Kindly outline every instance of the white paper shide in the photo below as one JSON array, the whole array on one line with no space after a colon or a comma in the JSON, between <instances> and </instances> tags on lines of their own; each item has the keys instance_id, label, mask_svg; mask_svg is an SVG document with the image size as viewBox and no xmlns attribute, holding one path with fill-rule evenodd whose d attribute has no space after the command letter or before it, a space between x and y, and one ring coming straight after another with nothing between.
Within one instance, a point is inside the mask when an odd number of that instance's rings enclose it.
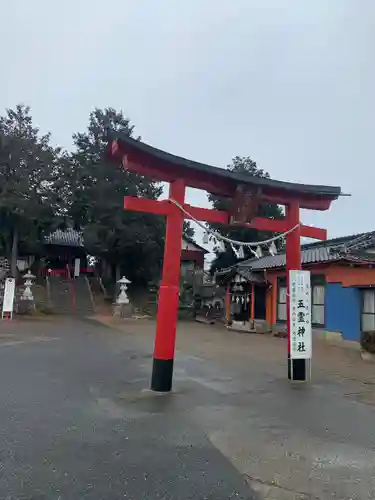
<instances>
[{"instance_id":1,"label":"white paper shide","mask_svg":"<svg viewBox=\"0 0 375 500\"><path fill-rule=\"evenodd\" d=\"M289 290L290 320L290 355L292 359L311 359L312 355L312 338L311 315L311 294L310 271L293 270L289 272L289 280L290 286Z\"/></svg>"}]
</instances>

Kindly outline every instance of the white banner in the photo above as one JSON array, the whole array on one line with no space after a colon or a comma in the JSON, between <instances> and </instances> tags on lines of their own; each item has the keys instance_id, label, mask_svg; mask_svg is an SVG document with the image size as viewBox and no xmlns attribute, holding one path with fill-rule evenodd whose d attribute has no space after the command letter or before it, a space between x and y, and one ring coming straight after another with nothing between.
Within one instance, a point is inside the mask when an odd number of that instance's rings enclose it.
<instances>
[{"instance_id":1,"label":"white banner","mask_svg":"<svg viewBox=\"0 0 375 500\"><path fill-rule=\"evenodd\" d=\"M80 260L79 258L75 258L74 265L74 275L75 277L79 277L80 275Z\"/></svg>"},{"instance_id":2,"label":"white banner","mask_svg":"<svg viewBox=\"0 0 375 500\"><path fill-rule=\"evenodd\" d=\"M312 337L311 314L311 292L310 271L291 270L289 273L289 297L290 331L290 357L293 359L311 359L312 355Z\"/></svg>"},{"instance_id":3,"label":"white banner","mask_svg":"<svg viewBox=\"0 0 375 500\"><path fill-rule=\"evenodd\" d=\"M13 278L7 278L5 281L4 299L3 300L2 313L11 313L13 312L13 308L15 289L15 279Z\"/></svg>"}]
</instances>

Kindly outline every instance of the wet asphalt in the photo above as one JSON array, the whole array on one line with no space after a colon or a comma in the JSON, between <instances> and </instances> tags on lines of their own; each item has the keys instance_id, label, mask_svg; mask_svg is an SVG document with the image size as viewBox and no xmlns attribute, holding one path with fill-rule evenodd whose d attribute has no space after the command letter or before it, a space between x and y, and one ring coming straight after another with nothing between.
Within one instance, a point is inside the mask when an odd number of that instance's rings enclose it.
<instances>
[{"instance_id":1,"label":"wet asphalt","mask_svg":"<svg viewBox=\"0 0 375 500\"><path fill-rule=\"evenodd\" d=\"M201 361L185 359L176 372L176 392L168 395L157 395L148 391L152 347L139 344L135 338L124 338L112 329L87 321L64 319L59 321L23 322L2 326L0 340L0 498L6 500L47 500L189 499L258 499L245 477L214 442L206 425L201 425L200 420L207 422L206 408L209 404L214 416L226 396L195 380L186 381L185 368L199 366Z\"/></svg>"},{"instance_id":2,"label":"wet asphalt","mask_svg":"<svg viewBox=\"0 0 375 500\"><path fill-rule=\"evenodd\" d=\"M179 325L173 392L167 395L158 395L148 390L151 374L154 327L152 323L124 323L123 333L94 322L64 318L59 320L4 323L0 324L0 500L24 500L205 499L322 500L367 500L375 497L375 365L367 365L367 380L360 381L361 362L358 354L358 379L354 380L320 371L318 359L313 367L313 381L309 384L291 385L286 378L286 366L279 340L264 340L256 336L243 336L191 323ZM269 349L277 349L277 356L271 356Z\"/></svg>"}]
</instances>

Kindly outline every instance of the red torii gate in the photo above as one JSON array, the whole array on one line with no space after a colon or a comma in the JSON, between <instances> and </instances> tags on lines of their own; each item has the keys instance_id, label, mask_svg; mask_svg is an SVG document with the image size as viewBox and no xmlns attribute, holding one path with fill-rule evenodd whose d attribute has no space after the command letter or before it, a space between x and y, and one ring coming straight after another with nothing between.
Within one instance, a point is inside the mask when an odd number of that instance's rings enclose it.
<instances>
[{"instance_id":1,"label":"red torii gate","mask_svg":"<svg viewBox=\"0 0 375 500\"><path fill-rule=\"evenodd\" d=\"M296 226L299 226L286 236L286 258L287 280L289 276L289 270L297 270L301 268L300 237L308 237L316 239L327 239L326 230L300 224L299 214L300 208L319 210L328 210L332 202L340 196L342 190L338 187L304 185L257 177L247 174L231 172L227 170L199 163L170 154L123 135L118 135L109 141L108 156L117 162L121 160L125 169L151 178L157 181L169 182L169 198L176 203L166 200L155 200L125 196L124 201L124 209L163 215L167 217L163 270L159 295L151 388L156 391L166 392L171 390L172 385L176 330L178 313L180 264L183 221L189 217L175 204L177 203L193 217L198 220L224 224L235 223L262 230L283 233ZM191 206L185 203L185 187L194 187L233 200L233 209L229 212ZM277 220L253 217L260 203L265 203L285 205L286 213L284 218ZM293 380L305 380L306 374L305 359L290 360L290 342L288 341L288 378L293 372ZM288 282L287 307L287 318L288 340L290 339L289 308L289 284Z\"/></svg>"}]
</instances>

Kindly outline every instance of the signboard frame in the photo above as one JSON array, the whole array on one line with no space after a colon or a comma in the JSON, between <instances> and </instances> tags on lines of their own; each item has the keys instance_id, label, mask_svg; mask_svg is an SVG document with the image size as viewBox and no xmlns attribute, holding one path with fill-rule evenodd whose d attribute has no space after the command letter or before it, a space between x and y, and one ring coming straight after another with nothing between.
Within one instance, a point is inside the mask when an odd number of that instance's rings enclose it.
<instances>
[{"instance_id":1,"label":"signboard frame","mask_svg":"<svg viewBox=\"0 0 375 500\"><path fill-rule=\"evenodd\" d=\"M302 359L311 360L312 356L312 322L311 311L312 307L311 302L311 280L310 271L300 270L289 270L289 306L290 328L290 355L291 359Z\"/></svg>"},{"instance_id":2,"label":"signboard frame","mask_svg":"<svg viewBox=\"0 0 375 500\"><path fill-rule=\"evenodd\" d=\"M13 318L14 297L15 295L15 279L10 277L11 278L6 278L4 292L2 308L2 319L4 319L4 316L11 319Z\"/></svg>"}]
</instances>

